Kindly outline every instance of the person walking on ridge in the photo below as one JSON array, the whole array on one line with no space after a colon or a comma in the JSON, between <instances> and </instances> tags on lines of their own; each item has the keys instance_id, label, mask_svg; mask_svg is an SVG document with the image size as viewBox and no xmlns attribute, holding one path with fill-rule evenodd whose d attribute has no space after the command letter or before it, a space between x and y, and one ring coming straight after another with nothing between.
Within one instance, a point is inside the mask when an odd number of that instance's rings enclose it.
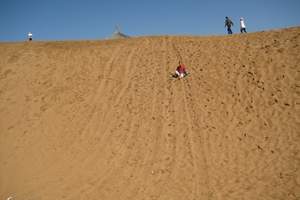
<instances>
[{"instance_id":1,"label":"person walking on ridge","mask_svg":"<svg viewBox=\"0 0 300 200\"><path fill-rule=\"evenodd\" d=\"M240 32L242 33L244 33L242 32L247 33L245 23L243 17L241 17L240 20Z\"/></svg>"},{"instance_id":2,"label":"person walking on ridge","mask_svg":"<svg viewBox=\"0 0 300 200\"><path fill-rule=\"evenodd\" d=\"M227 25L227 28L228 34L232 34L233 33L231 29L231 26L235 25L233 23L229 18L229 17L226 16L225 21L225 28Z\"/></svg>"}]
</instances>

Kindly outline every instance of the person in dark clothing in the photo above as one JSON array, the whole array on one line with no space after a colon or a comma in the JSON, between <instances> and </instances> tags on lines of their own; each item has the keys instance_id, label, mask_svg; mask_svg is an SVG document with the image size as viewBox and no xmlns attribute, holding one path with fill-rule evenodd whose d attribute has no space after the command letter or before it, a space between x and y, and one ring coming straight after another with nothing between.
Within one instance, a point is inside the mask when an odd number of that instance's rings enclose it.
<instances>
[{"instance_id":1,"label":"person in dark clothing","mask_svg":"<svg viewBox=\"0 0 300 200\"><path fill-rule=\"evenodd\" d=\"M231 26L235 25L233 23L229 18L229 17L226 16L225 21L225 27L227 27L228 34L232 34L233 33L231 29Z\"/></svg>"}]
</instances>

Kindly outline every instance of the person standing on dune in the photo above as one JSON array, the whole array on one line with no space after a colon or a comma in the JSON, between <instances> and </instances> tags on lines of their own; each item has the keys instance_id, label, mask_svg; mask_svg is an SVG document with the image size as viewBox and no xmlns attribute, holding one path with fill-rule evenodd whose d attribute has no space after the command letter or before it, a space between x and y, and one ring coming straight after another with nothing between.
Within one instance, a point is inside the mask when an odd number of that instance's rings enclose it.
<instances>
[{"instance_id":1,"label":"person standing on dune","mask_svg":"<svg viewBox=\"0 0 300 200\"><path fill-rule=\"evenodd\" d=\"M28 41L32 41L32 37L33 35L30 31L28 34Z\"/></svg>"},{"instance_id":2,"label":"person standing on dune","mask_svg":"<svg viewBox=\"0 0 300 200\"><path fill-rule=\"evenodd\" d=\"M233 23L229 18L229 17L226 16L225 21L225 28L227 25L227 28L228 34L232 34L233 33L231 29L231 26L235 25Z\"/></svg>"},{"instance_id":3,"label":"person standing on dune","mask_svg":"<svg viewBox=\"0 0 300 200\"><path fill-rule=\"evenodd\" d=\"M244 33L242 32L247 33L246 30L245 22L244 21L243 17L241 17L240 20L240 32L242 33Z\"/></svg>"}]
</instances>

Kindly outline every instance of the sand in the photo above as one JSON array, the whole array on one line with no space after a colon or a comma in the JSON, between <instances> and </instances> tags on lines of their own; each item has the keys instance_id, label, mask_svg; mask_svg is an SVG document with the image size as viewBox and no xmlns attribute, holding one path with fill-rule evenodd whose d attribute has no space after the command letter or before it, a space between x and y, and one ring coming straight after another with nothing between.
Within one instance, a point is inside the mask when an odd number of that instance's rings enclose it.
<instances>
[{"instance_id":1,"label":"sand","mask_svg":"<svg viewBox=\"0 0 300 200\"><path fill-rule=\"evenodd\" d=\"M106 200L254 200L300 200L300 68L300 27L239 35L202 37L172 36L143 37L117 40L97 41L30 42L0 43L0 199L45 200L97 199ZM185 64L191 75L179 81L171 77L180 59Z\"/></svg>"}]
</instances>

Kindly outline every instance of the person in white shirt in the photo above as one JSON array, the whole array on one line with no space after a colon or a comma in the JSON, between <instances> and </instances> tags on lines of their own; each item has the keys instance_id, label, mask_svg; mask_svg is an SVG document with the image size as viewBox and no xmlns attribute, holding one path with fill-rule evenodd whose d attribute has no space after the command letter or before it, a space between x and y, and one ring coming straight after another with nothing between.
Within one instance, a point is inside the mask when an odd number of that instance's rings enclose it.
<instances>
[{"instance_id":1,"label":"person in white shirt","mask_svg":"<svg viewBox=\"0 0 300 200\"><path fill-rule=\"evenodd\" d=\"M28 40L31 41L32 41L32 37L33 35L30 31L28 34Z\"/></svg>"},{"instance_id":2,"label":"person in white shirt","mask_svg":"<svg viewBox=\"0 0 300 200\"><path fill-rule=\"evenodd\" d=\"M242 33L244 33L242 32L247 33L245 23L243 18L241 16L240 21L240 32Z\"/></svg>"}]
</instances>

